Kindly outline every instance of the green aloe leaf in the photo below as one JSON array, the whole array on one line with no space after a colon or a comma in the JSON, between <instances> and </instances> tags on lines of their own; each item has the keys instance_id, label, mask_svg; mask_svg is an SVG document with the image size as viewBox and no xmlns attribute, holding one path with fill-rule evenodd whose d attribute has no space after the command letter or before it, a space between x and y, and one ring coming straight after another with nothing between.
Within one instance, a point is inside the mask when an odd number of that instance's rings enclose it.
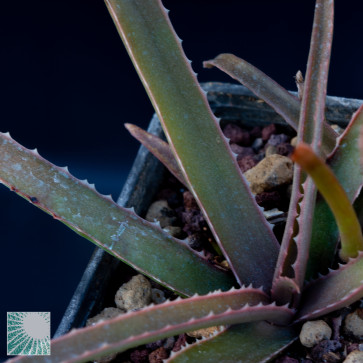
<instances>
[{"instance_id":1,"label":"green aloe leaf","mask_svg":"<svg viewBox=\"0 0 363 363\"><path fill-rule=\"evenodd\" d=\"M218 289L228 290L234 283L232 277L210 265L206 260L189 248L183 241L170 237L157 225L149 223L136 215L132 210L123 208L114 203L110 197L100 195L92 186L73 177L66 169L56 167L41 157L37 152L26 149L17 143L7 134L0 134L0 181L31 202L111 254L164 285L184 295L191 295L197 292L201 294Z\"/></svg>"},{"instance_id":2,"label":"green aloe leaf","mask_svg":"<svg viewBox=\"0 0 363 363\"><path fill-rule=\"evenodd\" d=\"M334 6L333 1L317 0L316 4L307 70L301 107L298 134L298 141L311 144L313 149L317 154L321 156L321 142L323 130L327 82L331 48L333 23ZM295 293L300 294L304 282L309 254L310 242L312 231L312 224L317 191L312 178L307 178L298 165L295 165L293 187L286 230L284 234L274 280L274 291L280 291L286 286L286 281L279 279L282 275L292 278L299 289ZM287 275L293 249L295 249L296 258L291 266L293 270L292 275ZM299 300L297 295L295 303ZM281 280L282 285L278 286ZM288 295L288 291L283 295Z\"/></svg>"},{"instance_id":3,"label":"green aloe leaf","mask_svg":"<svg viewBox=\"0 0 363 363\"><path fill-rule=\"evenodd\" d=\"M285 89L261 71L246 61L231 54L220 54L215 59L204 62L204 67L210 67L215 66L223 71L233 78L237 80L249 89L268 104L280 115L285 119L287 123L297 131L298 130L299 118L301 104L300 100ZM324 154L327 155L332 151L335 146L337 134L325 121L323 127L324 129L322 147Z\"/></svg>"},{"instance_id":4,"label":"green aloe leaf","mask_svg":"<svg viewBox=\"0 0 363 363\"><path fill-rule=\"evenodd\" d=\"M327 162L340 183L349 199L351 204L355 201L362 187L363 179L363 169L360 162L360 158L361 152L358 145L360 130L363 125L363 106L362 105L353 116L349 124L342 135L338 139L337 145ZM318 274L318 272L326 272L328 266L330 266L334 258L339 235L339 231L333 215L328 205L323 198L319 198L316 204L309 257L306 279L310 279ZM321 268L325 265L325 270Z\"/></svg>"},{"instance_id":5,"label":"green aloe leaf","mask_svg":"<svg viewBox=\"0 0 363 363\"><path fill-rule=\"evenodd\" d=\"M266 362L273 358L294 341L297 337L296 331L290 327L278 327L262 321L261 322L249 323L234 325L219 333L214 337L200 341L183 349L179 352L174 354L168 359L168 363L199 362L207 363L226 362L234 363L237 362L245 362L248 356L248 363L259 363Z\"/></svg>"},{"instance_id":6,"label":"green aloe leaf","mask_svg":"<svg viewBox=\"0 0 363 363\"><path fill-rule=\"evenodd\" d=\"M121 37L145 87L161 122L169 144L189 186L206 218L216 239L239 283L244 284L252 283L256 286L270 287L279 247L271 228L265 220L251 193L216 119L210 109L204 92L200 87L190 65L183 52L180 41L171 26L167 13L159 0L105 0Z\"/></svg>"},{"instance_id":7,"label":"green aloe leaf","mask_svg":"<svg viewBox=\"0 0 363 363\"><path fill-rule=\"evenodd\" d=\"M103 321L94 325L72 331L66 335L52 341L52 361L57 362L84 362L102 356L126 350L133 347L187 331L213 326L228 324L235 324L260 320L267 320L287 324L293 316L293 311L285 307L278 307L273 304L264 306L261 302L268 301L268 297L260 289L244 288L239 290L234 289L225 293L216 293L203 296L197 296L187 299L179 299L159 305L150 306L138 311L124 314L112 319ZM14 360L14 362L46 362L49 357L24 357Z\"/></svg>"},{"instance_id":8,"label":"green aloe leaf","mask_svg":"<svg viewBox=\"0 0 363 363\"><path fill-rule=\"evenodd\" d=\"M302 307L299 311L296 317L298 321L314 319L349 305L363 297L363 252L361 251L356 259L352 259L345 265L340 265L339 269L330 271L326 276L323 276L308 285L303 294Z\"/></svg>"},{"instance_id":9,"label":"green aloe leaf","mask_svg":"<svg viewBox=\"0 0 363 363\"><path fill-rule=\"evenodd\" d=\"M334 5L333 1L327 0L317 0L315 7L315 13L305 82L300 115L298 137L298 141L310 143L315 153L321 156L321 142L322 138L328 75L332 42L333 26ZM312 179L308 177L304 184L304 193L302 202L300 204L301 211L297 220L299 224L299 231L295 239L297 247L297 257L293 266L295 275L294 279L299 286L302 287L305 277L307 263L309 254L310 242L312 231L312 222L316 198L316 188Z\"/></svg>"},{"instance_id":10,"label":"green aloe leaf","mask_svg":"<svg viewBox=\"0 0 363 363\"><path fill-rule=\"evenodd\" d=\"M168 144L162 140L158 137L146 131L135 125L129 124L125 124L125 126L129 132L157 158L158 158L163 165L184 185L187 186L187 183Z\"/></svg>"},{"instance_id":11,"label":"green aloe leaf","mask_svg":"<svg viewBox=\"0 0 363 363\"><path fill-rule=\"evenodd\" d=\"M301 183L304 177L301 169L299 166L295 166L294 171L294 175L288 215L282 240L278 259L274 276L272 289L271 291L273 299L280 303L286 303L291 301L293 295L301 293L301 286L294 281L294 275L293 265L296 259L297 253L297 245L295 239L299 231L299 226L298 219L300 212L300 203L302 202L303 194L301 186Z\"/></svg>"},{"instance_id":12,"label":"green aloe leaf","mask_svg":"<svg viewBox=\"0 0 363 363\"><path fill-rule=\"evenodd\" d=\"M301 142L295 149L292 155L292 159L300 165L309 175L313 179L315 184L331 209L338 225L341 238L341 243L340 258L346 262L353 257L357 257L359 251L363 251L363 238L359 221L351 204L344 190L331 170L312 150L310 146Z\"/></svg>"}]
</instances>

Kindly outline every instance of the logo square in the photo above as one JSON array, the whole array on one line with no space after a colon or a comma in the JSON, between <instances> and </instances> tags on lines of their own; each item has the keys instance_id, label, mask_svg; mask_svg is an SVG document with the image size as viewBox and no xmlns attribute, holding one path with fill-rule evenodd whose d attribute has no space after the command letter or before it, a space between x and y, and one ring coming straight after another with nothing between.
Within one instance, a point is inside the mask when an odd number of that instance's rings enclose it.
<instances>
[{"instance_id":1,"label":"logo square","mask_svg":"<svg viewBox=\"0 0 363 363\"><path fill-rule=\"evenodd\" d=\"M43 355L50 355L50 312L7 312L7 355L32 355L36 356Z\"/></svg>"}]
</instances>

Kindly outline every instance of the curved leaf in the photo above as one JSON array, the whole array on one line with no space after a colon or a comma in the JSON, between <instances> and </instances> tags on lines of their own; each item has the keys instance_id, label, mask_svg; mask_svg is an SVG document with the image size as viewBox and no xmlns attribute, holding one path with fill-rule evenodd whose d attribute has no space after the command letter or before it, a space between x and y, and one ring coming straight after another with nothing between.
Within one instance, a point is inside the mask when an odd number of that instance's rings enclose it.
<instances>
[{"instance_id":1,"label":"curved leaf","mask_svg":"<svg viewBox=\"0 0 363 363\"><path fill-rule=\"evenodd\" d=\"M264 73L246 61L231 54L220 54L215 59L203 62L205 67L210 67L214 66L220 69L244 85L273 108L276 112L284 118L287 123L297 131L298 130L299 118L301 104L300 100L278 84ZM322 148L325 155L327 155L335 148L337 134L325 121L323 126L324 130Z\"/></svg>"},{"instance_id":2,"label":"curved leaf","mask_svg":"<svg viewBox=\"0 0 363 363\"><path fill-rule=\"evenodd\" d=\"M300 102L298 98L291 94L284 88L256 67L244 60L232 54L225 53L218 55L215 59L202 62L205 68L216 67L229 75L229 76L238 81L267 103L279 114L283 117L290 126L296 130L298 129L299 116L300 110Z\"/></svg>"},{"instance_id":3,"label":"curved leaf","mask_svg":"<svg viewBox=\"0 0 363 363\"><path fill-rule=\"evenodd\" d=\"M331 0L316 0L313 28L306 74L304 85L304 90L301 107L298 134L298 142L303 142L311 144L312 148L317 155L321 155L321 143L322 138L328 75L333 31L334 2ZM316 187L311 179L308 177L304 184L304 190L303 199L300 205L301 210L297 220L299 224L299 231L295 238L297 249L297 257L293 266L295 275L294 279L298 286L302 287L304 282L309 252L312 229L312 223L316 198Z\"/></svg>"},{"instance_id":4,"label":"curved leaf","mask_svg":"<svg viewBox=\"0 0 363 363\"><path fill-rule=\"evenodd\" d=\"M240 284L252 283L256 286L264 286L267 291L270 287L279 246L271 229L254 199L224 136L209 106L204 92L200 87L189 63L184 54L179 39L172 28L166 12L160 0L105 0L121 37L145 87L161 122L169 144L189 186L201 209L215 238Z\"/></svg>"},{"instance_id":5,"label":"curved leaf","mask_svg":"<svg viewBox=\"0 0 363 363\"><path fill-rule=\"evenodd\" d=\"M301 302L302 309L298 312L296 321L300 321L308 319L313 319L349 305L363 297L363 252L360 252L356 259L352 259L345 265L340 265L339 269L332 271L316 280L307 286L303 293L303 299Z\"/></svg>"},{"instance_id":6,"label":"curved leaf","mask_svg":"<svg viewBox=\"0 0 363 363\"><path fill-rule=\"evenodd\" d=\"M295 162L299 163L312 179L334 214L339 230L341 238L341 244L340 257L345 261L358 255L358 251L363 251L363 238L360 224L351 203L337 179L325 162L317 156L307 144L300 143L295 149L291 157Z\"/></svg>"},{"instance_id":7,"label":"curved leaf","mask_svg":"<svg viewBox=\"0 0 363 363\"><path fill-rule=\"evenodd\" d=\"M233 286L233 278L212 266L183 242L167 235L159 226L150 223L137 216L132 210L123 208L112 201L111 197L101 195L90 185L75 178L64 168L58 168L39 156L37 152L28 150L17 143L6 134L0 133L0 181L38 207L44 210L114 256L129 264L139 271L145 274L164 285L184 295L191 295L197 292L203 294L220 288L226 290Z\"/></svg>"},{"instance_id":8,"label":"curved leaf","mask_svg":"<svg viewBox=\"0 0 363 363\"><path fill-rule=\"evenodd\" d=\"M358 110L353 115L349 124L343 133L338 139L336 147L327 161L328 164L342 186L352 205L361 191L363 180L363 169L360 162L360 156L361 152L358 145L360 131L363 125L363 106L360 106ZM329 207L323 198L319 198L316 203L310 249L306 277L308 280L316 276L319 271L325 273L333 261L339 236L339 231L333 215Z\"/></svg>"},{"instance_id":9,"label":"curved leaf","mask_svg":"<svg viewBox=\"0 0 363 363\"><path fill-rule=\"evenodd\" d=\"M333 1L317 0L316 4L307 70L301 107L298 134L298 142L311 143L315 152L320 156L321 150L321 142L323 130L326 92L332 37L334 6ZM292 266L294 273L290 276L301 290L304 282L309 252L313 218L316 199L316 188L311 178L306 178L305 174L300 170L300 166L295 165L292 196L290 202L287 228L284 234L274 281L282 281L278 278L285 272L292 257L286 252L296 249L296 258ZM274 290L281 289L284 285L274 286Z\"/></svg>"},{"instance_id":10,"label":"curved leaf","mask_svg":"<svg viewBox=\"0 0 363 363\"><path fill-rule=\"evenodd\" d=\"M188 186L186 181L168 144L164 141L158 137L146 131L135 125L129 124L125 124L125 126L132 135L135 138L155 156L183 185Z\"/></svg>"},{"instance_id":11,"label":"curved leaf","mask_svg":"<svg viewBox=\"0 0 363 363\"><path fill-rule=\"evenodd\" d=\"M255 323L248 323L237 325L233 325L215 336L198 342L183 349L177 353L175 353L166 361L172 363L192 362L215 363L223 362L228 363L244 362L253 363L260 363L270 361L297 338L297 334L293 328L289 327L279 327L263 322L257 322Z\"/></svg>"},{"instance_id":12,"label":"curved leaf","mask_svg":"<svg viewBox=\"0 0 363 363\"><path fill-rule=\"evenodd\" d=\"M239 290L233 290L226 293L218 293L195 297L183 300L179 298L177 300L159 305L147 307L136 312L131 312L106 321L99 322L95 325L75 330L66 335L52 341L52 359L56 362L82 362L102 356L126 350L133 347L187 331L223 324L233 324L268 319L282 324L290 321L294 312L286 307L278 307L274 305L261 305L260 301L266 301L267 297L261 290L246 288ZM12 362L47 362L48 356L34 358L26 357L15 359Z\"/></svg>"}]
</instances>

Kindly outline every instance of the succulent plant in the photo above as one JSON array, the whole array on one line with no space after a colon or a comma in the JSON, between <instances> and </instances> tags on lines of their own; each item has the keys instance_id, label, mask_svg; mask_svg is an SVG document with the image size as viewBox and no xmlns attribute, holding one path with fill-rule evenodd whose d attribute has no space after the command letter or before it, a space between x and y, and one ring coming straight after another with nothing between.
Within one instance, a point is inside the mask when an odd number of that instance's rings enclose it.
<instances>
[{"instance_id":1,"label":"succulent plant","mask_svg":"<svg viewBox=\"0 0 363 363\"><path fill-rule=\"evenodd\" d=\"M353 303L363 297L363 240L359 223L352 206L359 195L363 179L358 141L363 121L362 106L355 114L340 138L324 120L325 98L333 28L333 0L317 0L308 65L300 99L292 95L250 64L230 54L222 54L205 65L218 67L240 81L271 106L297 131L298 144L292 156L295 162L293 188L285 231L280 245L248 185L209 105L169 20L167 11L159 0L105 0L111 15L162 124L168 143L131 125L126 127L148 147L193 194L201 209L219 247L231 269L231 275L209 263L203 254L191 249L186 242L169 236L158 224L147 222L135 214L133 210L120 207L109 197L98 194L94 187L76 179L65 169L52 165L33 150L28 150L14 141L9 134L0 134L0 181L11 189L111 254L178 294L180 298L78 329L52 341L52 356L18 357L14 361L82 362L183 332L210 326L220 326L219 331L211 337L183 349L169 358L171 362L201 361L206 362L237 361L262 362L273 358L298 337L294 326L302 321L316 318ZM331 270L339 243L341 263L335 270ZM317 195L317 188L325 199Z\"/></svg>"}]
</instances>

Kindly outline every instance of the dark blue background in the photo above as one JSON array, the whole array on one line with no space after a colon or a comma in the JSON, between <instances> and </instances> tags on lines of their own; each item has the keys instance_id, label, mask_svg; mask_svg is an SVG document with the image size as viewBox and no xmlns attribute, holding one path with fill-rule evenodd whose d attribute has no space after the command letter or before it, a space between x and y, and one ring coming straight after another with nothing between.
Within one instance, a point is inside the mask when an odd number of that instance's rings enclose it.
<instances>
[{"instance_id":1,"label":"dark blue background","mask_svg":"<svg viewBox=\"0 0 363 363\"><path fill-rule=\"evenodd\" d=\"M117 199L138 147L123 127L123 123L130 122L146 127L153 113L150 103L126 53L104 4L101 0L18 0L0 2L0 132L10 131L15 140L30 148L37 147L41 155L60 166L68 165L71 172L80 179L88 178L101 193L110 194ZM183 40L184 49L201 81L232 81L218 70L202 70L201 62L223 52L231 52L253 63L288 89L294 89L293 76L298 69L305 70L309 44L314 5L313 0L217 0L164 1L178 34ZM92 244L78 236L64 226L5 188L0 185L0 202L1 260L0 359L6 359L6 311L51 311L52 333L56 329L94 248ZM363 5L352 0L337 1L334 43L328 90L329 95L363 98L363 86L361 21Z\"/></svg>"}]
</instances>

